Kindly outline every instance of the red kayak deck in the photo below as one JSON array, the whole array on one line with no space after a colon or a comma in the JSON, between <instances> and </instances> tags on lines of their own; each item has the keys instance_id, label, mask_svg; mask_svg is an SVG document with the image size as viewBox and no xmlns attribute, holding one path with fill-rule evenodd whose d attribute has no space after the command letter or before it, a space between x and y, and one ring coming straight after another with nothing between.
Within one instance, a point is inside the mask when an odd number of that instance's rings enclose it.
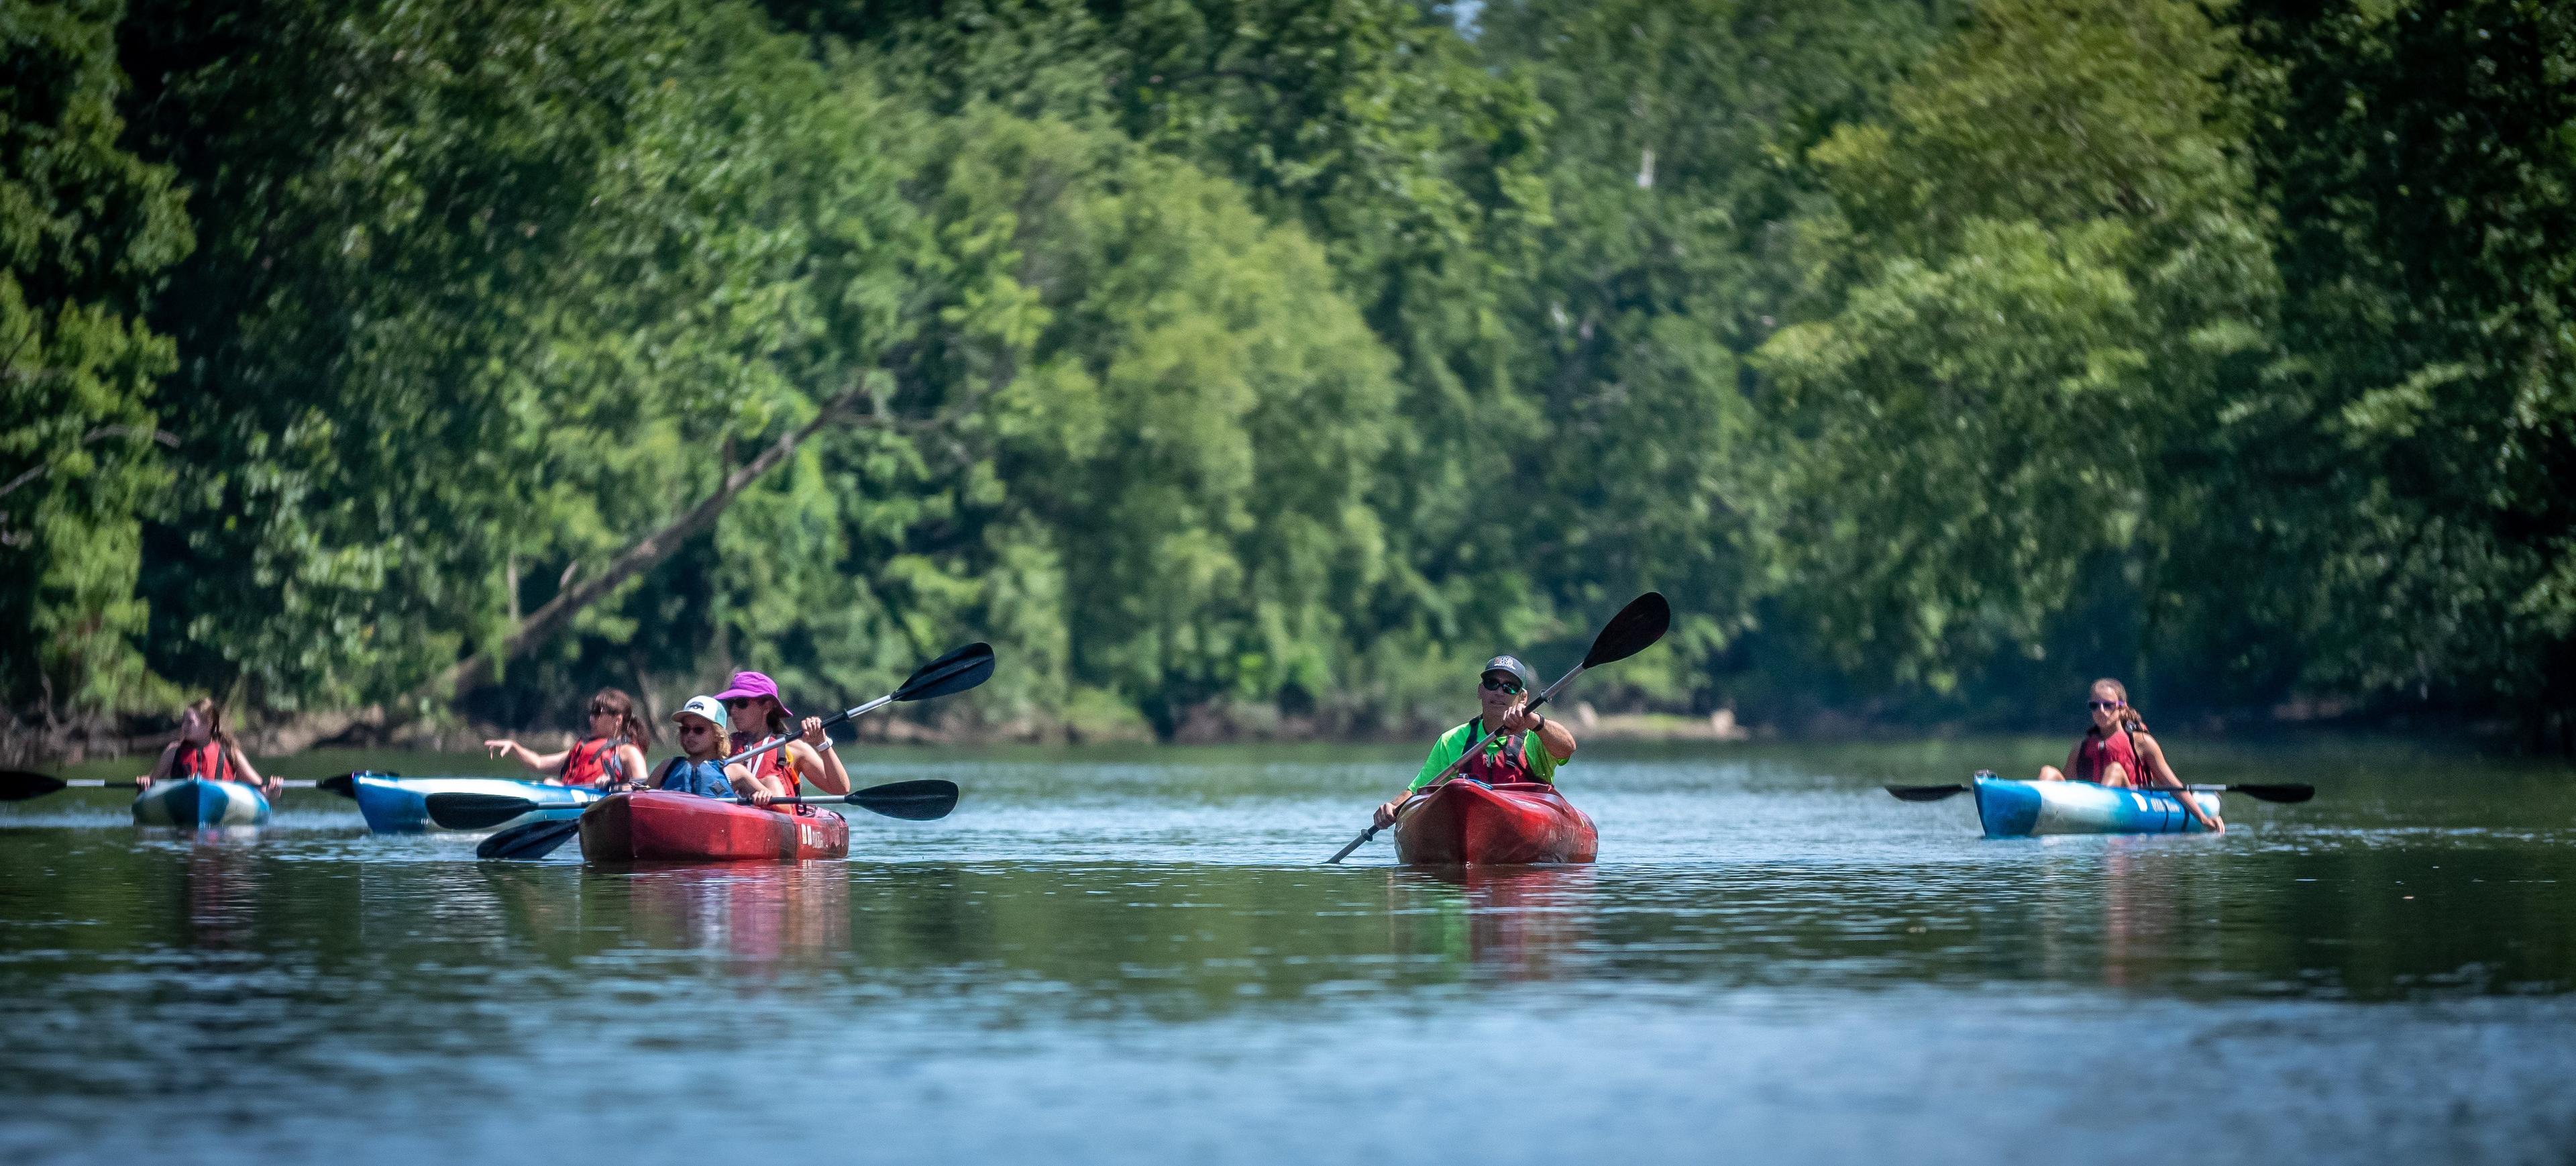
<instances>
[{"instance_id":1,"label":"red kayak deck","mask_svg":"<svg viewBox=\"0 0 2576 1166\"><path fill-rule=\"evenodd\" d=\"M1399 860L1412 865L1586 863L1594 861L1598 851L1598 832L1591 818L1572 806L1553 786L1542 783L1513 783L1491 786L1459 778L1408 802L1396 817L1394 842Z\"/></svg>"},{"instance_id":2,"label":"red kayak deck","mask_svg":"<svg viewBox=\"0 0 2576 1166\"><path fill-rule=\"evenodd\" d=\"M664 861L681 862L786 861L846 858L850 832L845 817L827 810L796 814L670 791L648 790L615 794L591 805L579 818L579 834L584 858L593 861Z\"/></svg>"}]
</instances>

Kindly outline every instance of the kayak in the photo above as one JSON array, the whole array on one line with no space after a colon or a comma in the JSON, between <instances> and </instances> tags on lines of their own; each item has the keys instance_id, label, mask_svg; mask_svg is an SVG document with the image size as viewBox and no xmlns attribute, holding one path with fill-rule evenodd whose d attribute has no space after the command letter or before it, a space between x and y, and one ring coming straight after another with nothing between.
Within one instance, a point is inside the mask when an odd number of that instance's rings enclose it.
<instances>
[{"instance_id":1,"label":"kayak","mask_svg":"<svg viewBox=\"0 0 2576 1166\"><path fill-rule=\"evenodd\" d=\"M189 828L262 824L270 819L272 810L267 798L256 788L243 783L192 777L164 780L139 793L131 806L135 825Z\"/></svg>"},{"instance_id":2,"label":"kayak","mask_svg":"<svg viewBox=\"0 0 2576 1166\"><path fill-rule=\"evenodd\" d=\"M643 790L609 795L582 811L578 822L584 858L596 862L651 861L687 862L774 861L847 858L849 825L842 815L824 809L800 815L675 791Z\"/></svg>"},{"instance_id":3,"label":"kayak","mask_svg":"<svg viewBox=\"0 0 2576 1166\"><path fill-rule=\"evenodd\" d=\"M595 789L500 778L470 777L439 777L405 778L392 773L362 772L352 774L355 800L371 831L378 833L408 833L442 829L427 817L425 798L432 793L471 793L523 798L539 804L542 808L498 824L496 829L544 819L572 817L603 796Z\"/></svg>"},{"instance_id":4,"label":"kayak","mask_svg":"<svg viewBox=\"0 0 2576 1166\"><path fill-rule=\"evenodd\" d=\"M1591 818L1572 806L1551 784L1511 783L1492 785L1461 777L1408 801L1396 816L1394 842L1399 861L1412 864L1492 864L1589 863L1598 855L1598 832Z\"/></svg>"},{"instance_id":5,"label":"kayak","mask_svg":"<svg viewBox=\"0 0 2576 1166\"><path fill-rule=\"evenodd\" d=\"M2073 781L2024 781L1977 776L1973 784L1980 819L1987 837L2018 837L2046 834L2129 834L2203 832L2200 824L2177 800L2185 791L2137 789ZM2188 792L2212 818L2220 817L2220 795L2210 792Z\"/></svg>"}]
</instances>

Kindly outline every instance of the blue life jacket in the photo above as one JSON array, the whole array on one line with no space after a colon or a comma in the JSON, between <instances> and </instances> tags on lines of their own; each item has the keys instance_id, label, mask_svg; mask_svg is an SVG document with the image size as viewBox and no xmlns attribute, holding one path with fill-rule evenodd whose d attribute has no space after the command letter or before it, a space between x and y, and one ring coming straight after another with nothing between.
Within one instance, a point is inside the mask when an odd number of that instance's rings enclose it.
<instances>
[{"instance_id":1,"label":"blue life jacket","mask_svg":"<svg viewBox=\"0 0 2576 1166\"><path fill-rule=\"evenodd\" d=\"M689 793L711 798L733 799L737 796L725 774L721 759L693 762L682 756L673 758L665 768L658 787L669 791Z\"/></svg>"}]
</instances>

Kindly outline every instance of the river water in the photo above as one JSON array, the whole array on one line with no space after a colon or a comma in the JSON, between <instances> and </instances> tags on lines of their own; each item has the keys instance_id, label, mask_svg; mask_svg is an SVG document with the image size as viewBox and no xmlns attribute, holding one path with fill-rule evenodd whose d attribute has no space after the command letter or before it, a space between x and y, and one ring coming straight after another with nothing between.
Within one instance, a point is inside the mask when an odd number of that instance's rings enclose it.
<instances>
[{"instance_id":1,"label":"river water","mask_svg":"<svg viewBox=\"0 0 2576 1166\"><path fill-rule=\"evenodd\" d=\"M1969 799L1908 805L1876 789L2055 761L2063 742L2005 740L1902 746L1589 746L1561 779L1603 829L1598 866L1454 872L1399 869L1383 836L1341 868L1319 866L1413 765L1409 751L1381 747L1098 751L845 750L861 783L945 776L966 789L957 814L930 824L858 816L848 863L635 870L584 866L571 846L542 863L478 864L469 835L369 836L349 801L295 790L266 829L190 837L129 826L122 794L79 790L0 808L0 1152L8 1163L345 1161L510 1164L959 1161L1360 1163L1773 1162L2576 1162L2576 774L2557 764L2488 761L2389 743L2172 746L2193 781L2313 780L2324 792L2301 807L2230 798L2226 836L1983 841ZM479 757L323 753L281 762L287 776L315 777L367 765L415 774L501 772Z\"/></svg>"}]
</instances>

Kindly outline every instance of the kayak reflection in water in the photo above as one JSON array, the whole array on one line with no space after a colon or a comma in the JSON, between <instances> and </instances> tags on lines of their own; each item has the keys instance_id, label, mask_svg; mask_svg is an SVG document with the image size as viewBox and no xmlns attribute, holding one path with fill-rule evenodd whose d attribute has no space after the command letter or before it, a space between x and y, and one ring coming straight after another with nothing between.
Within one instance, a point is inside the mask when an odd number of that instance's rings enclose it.
<instances>
[{"instance_id":1,"label":"kayak reflection in water","mask_svg":"<svg viewBox=\"0 0 2576 1166\"><path fill-rule=\"evenodd\" d=\"M2084 737L2071 749L2064 768L2042 766L2037 779L2043 781L2081 780L2111 787L2178 788L2182 786L2156 739L2150 735L2137 709L2128 703L2125 686L2113 678L2094 681L2087 704L2092 722ZM2225 826L2190 797L2174 798L2210 833L2224 832Z\"/></svg>"},{"instance_id":2,"label":"kayak reflection in water","mask_svg":"<svg viewBox=\"0 0 2576 1166\"><path fill-rule=\"evenodd\" d=\"M819 717L808 717L801 722L801 733L784 747L764 754L750 762L766 796L754 796L754 804L767 804L767 796L793 797L800 791L800 781L809 782L829 794L840 795L850 793L850 780ZM718 694L732 721L731 747L738 754L787 737L796 724L779 699L776 684L762 672L737 672L726 690ZM820 812L808 807L795 807L798 813Z\"/></svg>"},{"instance_id":3,"label":"kayak reflection in water","mask_svg":"<svg viewBox=\"0 0 2576 1166\"><path fill-rule=\"evenodd\" d=\"M721 764L726 754L728 719L724 708L712 695L695 695L672 717L683 756L671 758L647 783L648 787L712 798L731 799L761 790L748 763Z\"/></svg>"},{"instance_id":4,"label":"kayak reflection in water","mask_svg":"<svg viewBox=\"0 0 2576 1166\"><path fill-rule=\"evenodd\" d=\"M1392 824L1399 808L1414 794L1426 788L1473 746L1478 754L1458 774L1490 785L1520 782L1552 783L1557 767L1571 759L1577 747L1571 732L1561 723L1523 709L1535 679L1530 669L1516 658L1505 654L1488 661L1480 675L1480 716L1443 734L1434 744L1424 764L1404 794L1377 807L1374 822L1381 828ZM1527 749L1527 735L1534 732L1541 748Z\"/></svg>"},{"instance_id":5,"label":"kayak reflection in water","mask_svg":"<svg viewBox=\"0 0 2576 1166\"><path fill-rule=\"evenodd\" d=\"M512 739L485 740L492 757L513 756L528 770L547 776L547 784L602 787L611 790L632 788L648 771L643 748L654 743L649 727L636 715L634 698L612 686L594 695L588 707L588 728L584 738L564 751L541 756Z\"/></svg>"},{"instance_id":6,"label":"kayak reflection in water","mask_svg":"<svg viewBox=\"0 0 2576 1166\"><path fill-rule=\"evenodd\" d=\"M136 779L138 791L146 790L159 781L190 778L233 781L261 789L270 799L279 796L284 786L280 778L261 776L222 724L222 703L210 697L201 697L183 709L179 738L165 747L149 774Z\"/></svg>"}]
</instances>

